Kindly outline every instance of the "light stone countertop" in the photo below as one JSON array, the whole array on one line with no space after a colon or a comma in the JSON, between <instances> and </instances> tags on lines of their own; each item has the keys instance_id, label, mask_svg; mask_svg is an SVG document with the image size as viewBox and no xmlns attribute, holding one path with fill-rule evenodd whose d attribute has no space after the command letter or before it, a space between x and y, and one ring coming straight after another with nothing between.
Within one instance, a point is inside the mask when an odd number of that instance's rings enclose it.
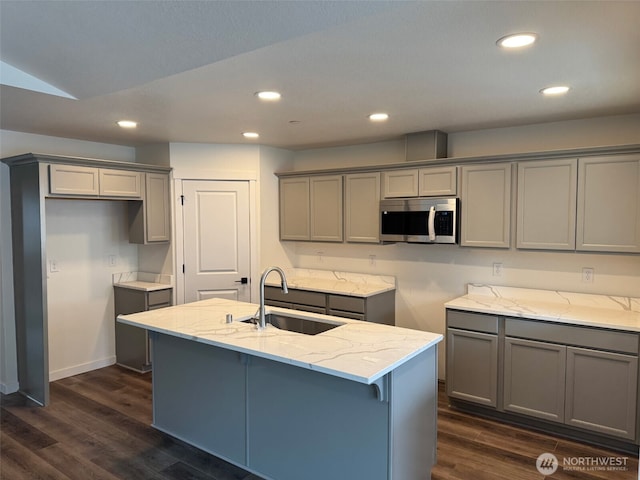
<instances>
[{"instance_id":1,"label":"light stone countertop","mask_svg":"<svg viewBox=\"0 0 640 480\"><path fill-rule=\"evenodd\" d=\"M121 272L112 275L112 282L114 286L149 292L172 288L172 276L165 274L156 274L145 272Z\"/></svg>"},{"instance_id":2,"label":"light stone countertop","mask_svg":"<svg viewBox=\"0 0 640 480\"><path fill-rule=\"evenodd\" d=\"M439 334L384 325L331 316L295 311L296 316L311 319L319 319L344 325L316 335L308 335L280 330L268 324L266 330L258 331L254 324L241 322L250 318L257 312L258 305L225 299L216 298L118 317L120 322L158 332L305 368L366 384L371 384L415 356L439 343L444 337ZM266 306L266 312L292 312L292 310ZM234 322L227 325L225 316L229 313L233 314Z\"/></svg>"},{"instance_id":3,"label":"light stone countertop","mask_svg":"<svg viewBox=\"0 0 640 480\"><path fill-rule=\"evenodd\" d=\"M284 269L289 288L333 294L345 295L365 298L382 293L395 290L396 286L395 277L335 271L294 268L292 269ZM280 286L280 278L275 272L267 277L265 284L271 286Z\"/></svg>"},{"instance_id":4,"label":"light stone countertop","mask_svg":"<svg viewBox=\"0 0 640 480\"><path fill-rule=\"evenodd\" d=\"M445 304L446 308L475 312L550 321L561 323L597 327L636 332L640 332L640 298L589 294L476 284L468 284L468 293Z\"/></svg>"}]
</instances>

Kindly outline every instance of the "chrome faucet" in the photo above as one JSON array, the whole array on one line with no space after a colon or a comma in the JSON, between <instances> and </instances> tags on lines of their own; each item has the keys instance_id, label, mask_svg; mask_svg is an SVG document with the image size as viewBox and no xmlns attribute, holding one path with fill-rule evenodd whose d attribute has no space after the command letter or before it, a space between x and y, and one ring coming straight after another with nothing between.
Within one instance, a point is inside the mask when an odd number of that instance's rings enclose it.
<instances>
[{"instance_id":1,"label":"chrome faucet","mask_svg":"<svg viewBox=\"0 0 640 480\"><path fill-rule=\"evenodd\" d=\"M266 326L265 313L265 299L264 290L266 278L271 271L277 271L281 278L281 286L282 290L286 295L288 292L288 287L285 274L283 270L277 266L273 266L267 268L262 274L260 282L260 293L259 316L259 328L263 330Z\"/></svg>"}]
</instances>

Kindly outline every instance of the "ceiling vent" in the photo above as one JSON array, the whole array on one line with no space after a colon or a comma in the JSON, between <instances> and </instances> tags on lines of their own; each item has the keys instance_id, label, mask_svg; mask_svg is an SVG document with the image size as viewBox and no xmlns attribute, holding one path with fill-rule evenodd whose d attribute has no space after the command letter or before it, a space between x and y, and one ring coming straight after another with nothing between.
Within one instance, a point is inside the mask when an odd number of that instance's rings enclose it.
<instances>
[{"instance_id":1,"label":"ceiling vent","mask_svg":"<svg viewBox=\"0 0 640 480\"><path fill-rule=\"evenodd\" d=\"M447 133L437 130L429 130L431 131L418 132L406 134L405 138L406 144L406 161L414 161L429 160L447 157L447 144L448 138Z\"/></svg>"}]
</instances>

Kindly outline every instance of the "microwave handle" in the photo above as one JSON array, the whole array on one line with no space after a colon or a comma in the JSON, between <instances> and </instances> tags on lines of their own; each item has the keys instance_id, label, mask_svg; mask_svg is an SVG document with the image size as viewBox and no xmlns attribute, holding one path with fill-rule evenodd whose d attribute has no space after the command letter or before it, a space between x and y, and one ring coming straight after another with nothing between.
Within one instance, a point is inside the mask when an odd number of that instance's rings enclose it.
<instances>
[{"instance_id":1,"label":"microwave handle","mask_svg":"<svg viewBox=\"0 0 640 480\"><path fill-rule=\"evenodd\" d=\"M436 240L435 223L435 207L431 206L429 210L428 223L428 230L429 240L433 242Z\"/></svg>"}]
</instances>

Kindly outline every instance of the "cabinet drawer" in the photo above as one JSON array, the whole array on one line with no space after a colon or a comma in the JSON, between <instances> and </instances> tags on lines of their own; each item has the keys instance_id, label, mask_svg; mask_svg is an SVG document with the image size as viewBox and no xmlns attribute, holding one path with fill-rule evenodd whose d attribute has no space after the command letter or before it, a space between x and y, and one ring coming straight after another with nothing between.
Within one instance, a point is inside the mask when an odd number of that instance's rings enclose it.
<instances>
[{"instance_id":1,"label":"cabinet drawer","mask_svg":"<svg viewBox=\"0 0 640 480\"><path fill-rule=\"evenodd\" d=\"M365 314L365 299L360 297L356 297L337 295L329 295L328 299L329 301L329 309L360 313Z\"/></svg>"},{"instance_id":2,"label":"cabinet drawer","mask_svg":"<svg viewBox=\"0 0 640 480\"><path fill-rule=\"evenodd\" d=\"M326 310L325 307L319 307L302 304L295 304L295 303L291 305L291 309L302 311L321 314L326 314Z\"/></svg>"},{"instance_id":3,"label":"cabinet drawer","mask_svg":"<svg viewBox=\"0 0 640 480\"><path fill-rule=\"evenodd\" d=\"M564 344L634 354L638 355L638 334L628 333L587 327L563 325L539 321L514 319L508 318L505 322L505 336L516 337Z\"/></svg>"},{"instance_id":4,"label":"cabinet drawer","mask_svg":"<svg viewBox=\"0 0 640 480\"><path fill-rule=\"evenodd\" d=\"M358 320L365 321L366 319L364 314L347 311L337 310L330 309L328 313L330 315L346 318Z\"/></svg>"},{"instance_id":5,"label":"cabinet drawer","mask_svg":"<svg viewBox=\"0 0 640 480\"><path fill-rule=\"evenodd\" d=\"M278 301L276 300L265 299L265 305L283 308L292 309L293 307L291 303Z\"/></svg>"},{"instance_id":6,"label":"cabinet drawer","mask_svg":"<svg viewBox=\"0 0 640 480\"><path fill-rule=\"evenodd\" d=\"M326 308L326 294L317 292L312 292L303 290L289 289L289 294L284 294L280 287L275 287L265 286L265 299L274 300L289 303L307 305Z\"/></svg>"},{"instance_id":7,"label":"cabinet drawer","mask_svg":"<svg viewBox=\"0 0 640 480\"><path fill-rule=\"evenodd\" d=\"M493 315L466 312L454 310L447 310L447 326L467 330L497 334L498 332L498 317Z\"/></svg>"},{"instance_id":8,"label":"cabinet drawer","mask_svg":"<svg viewBox=\"0 0 640 480\"><path fill-rule=\"evenodd\" d=\"M165 290L160 290L148 292L148 303L149 307L162 304L171 304L171 289L163 289Z\"/></svg>"}]
</instances>

